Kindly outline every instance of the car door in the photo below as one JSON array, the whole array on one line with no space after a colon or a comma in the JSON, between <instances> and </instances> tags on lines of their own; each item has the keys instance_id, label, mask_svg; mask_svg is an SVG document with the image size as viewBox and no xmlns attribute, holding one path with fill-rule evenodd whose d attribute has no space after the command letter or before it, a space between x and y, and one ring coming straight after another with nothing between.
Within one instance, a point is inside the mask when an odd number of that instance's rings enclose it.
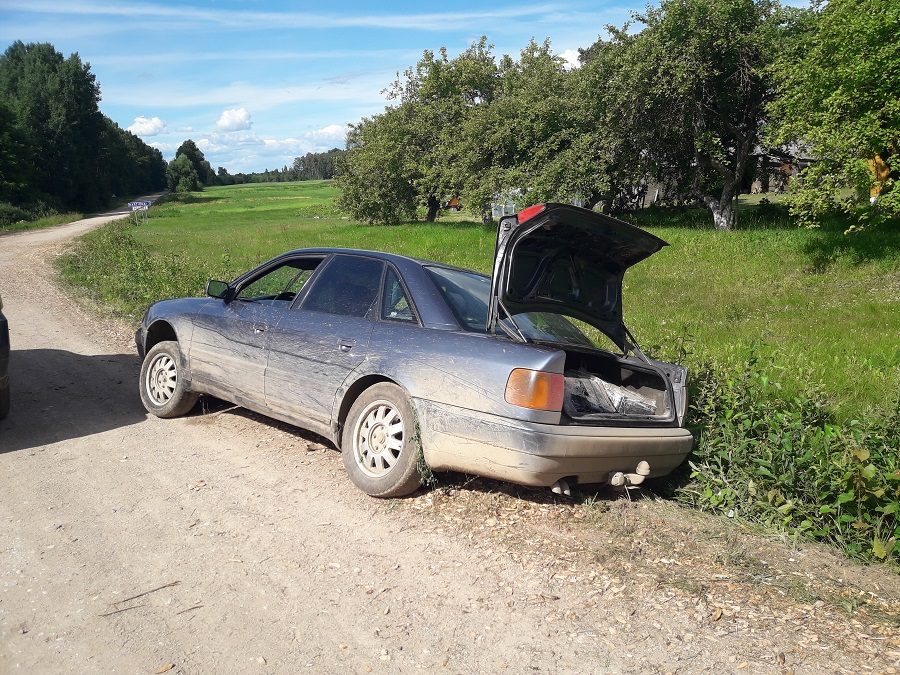
<instances>
[{"instance_id":1,"label":"car door","mask_svg":"<svg viewBox=\"0 0 900 675\"><path fill-rule=\"evenodd\" d=\"M281 259L268 264L239 281L230 300L210 300L194 318L194 328L190 350L190 363L192 378L199 386L236 403L259 407L265 406L265 391L264 376L266 368L268 333L280 317L282 310L289 307L311 271L297 259Z\"/></svg>"},{"instance_id":2,"label":"car door","mask_svg":"<svg viewBox=\"0 0 900 675\"><path fill-rule=\"evenodd\" d=\"M350 372L359 366L366 357L373 324L371 312L376 302L385 265L381 260L360 255L339 254L334 256L316 276L296 307L284 312L276 326L269 331L268 364L265 377L266 401L269 408L322 433L329 428L335 394Z\"/></svg>"}]
</instances>

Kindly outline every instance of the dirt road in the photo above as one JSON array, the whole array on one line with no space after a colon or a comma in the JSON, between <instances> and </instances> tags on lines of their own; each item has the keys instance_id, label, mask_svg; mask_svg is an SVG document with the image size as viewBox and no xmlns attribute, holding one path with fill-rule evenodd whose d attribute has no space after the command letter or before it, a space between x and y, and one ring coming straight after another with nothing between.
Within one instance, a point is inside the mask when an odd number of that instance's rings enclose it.
<instances>
[{"instance_id":1,"label":"dirt road","mask_svg":"<svg viewBox=\"0 0 900 675\"><path fill-rule=\"evenodd\" d=\"M442 672L894 672L900 658L898 577L885 569L856 567L817 547L796 549L662 502L609 499L573 505L542 491L519 490L460 478L408 500L381 502L362 496L343 475L339 454L311 435L218 405L214 412L171 421L146 416L135 385L139 367L128 326L98 319L62 294L55 284L52 260L70 238L98 224L95 220L0 238L0 289L11 326L13 410L0 429L0 672L383 672L428 670Z\"/></svg>"}]
</instances>

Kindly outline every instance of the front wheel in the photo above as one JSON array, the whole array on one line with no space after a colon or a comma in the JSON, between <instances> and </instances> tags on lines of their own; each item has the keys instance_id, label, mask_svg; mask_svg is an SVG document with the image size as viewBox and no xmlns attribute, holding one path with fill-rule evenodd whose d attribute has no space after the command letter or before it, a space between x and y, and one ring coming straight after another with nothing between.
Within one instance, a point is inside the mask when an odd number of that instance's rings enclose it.
<instances>
[{"instance_id":1,"label":"front wheel","mask_svg":"<svg viewBox=\"0 0 900 675\"><path fill-rule=\"evenodd\" d=\"M418 464L419 448L415 433L414 413L405 393L400 387L390 383L379 383L366 390L354 403L348 415L342 436L342 452L344 465L353 483L367 494L374 497L397 497L411 494L421 485L421 478Z\"/></svg>"},{"instance_id":2,"label":"front wheel","mask_svg":"<svg viewBox=\"0 0 900 675\"><path fill-rule=\"evenodd\" d=\"M178 343L174 341L162 341L149 350L143 362L140 375L140 397L147 411L160 418L170 418L184 415L192 409L200 396L188 390L180 369L181 357Z\"/></svg>"}]
</instances>

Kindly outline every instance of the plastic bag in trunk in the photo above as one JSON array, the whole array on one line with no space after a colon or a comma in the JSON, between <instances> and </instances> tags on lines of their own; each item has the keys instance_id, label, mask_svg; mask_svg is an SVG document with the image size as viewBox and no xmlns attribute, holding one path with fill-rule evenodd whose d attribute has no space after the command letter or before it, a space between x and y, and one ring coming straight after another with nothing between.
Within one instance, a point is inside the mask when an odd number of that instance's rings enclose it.
<instances>
[{"instance_id":1,"label":"plastic bag in trunk","mask_svg":"<svg viewBox=\"0 0 900 675\"><path fill-rule=\"evenodd\" d=\"M658 412L656 403L652 400L624 387L612 384L588 373L579 373L565 376L565 388L564 411L571 417L578 417L591 414L604 413L616 413L626 415L654 415Z\"/></svg>"}]
</instances>

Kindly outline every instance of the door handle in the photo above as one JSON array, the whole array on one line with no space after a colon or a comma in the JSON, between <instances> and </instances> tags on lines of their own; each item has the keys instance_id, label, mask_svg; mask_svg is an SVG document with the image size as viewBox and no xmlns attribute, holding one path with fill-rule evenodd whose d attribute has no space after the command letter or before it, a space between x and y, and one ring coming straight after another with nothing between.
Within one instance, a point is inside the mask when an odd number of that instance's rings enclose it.
<instances>
[{"instance_id":1,"label":"door handle","mask_svg":"<svg viewBox=\"0 0 900 675\"><path fill-rule=\"evenodd\" d=\"M254 334L259 334L264 332L268 329L268 325L264 324L254 324L253 329Z\"/></svg>"},{"instance_id":2,"label":"door handle","mask_svg":"<svg viewBox=\"0 0 900 675\"><path fill-rule=\"evenodd\" d=\"M345 353L350 351L355 343L351 340L341 339L339 342L339 347L340 351Z\"/></svg>"}]
</instances>

